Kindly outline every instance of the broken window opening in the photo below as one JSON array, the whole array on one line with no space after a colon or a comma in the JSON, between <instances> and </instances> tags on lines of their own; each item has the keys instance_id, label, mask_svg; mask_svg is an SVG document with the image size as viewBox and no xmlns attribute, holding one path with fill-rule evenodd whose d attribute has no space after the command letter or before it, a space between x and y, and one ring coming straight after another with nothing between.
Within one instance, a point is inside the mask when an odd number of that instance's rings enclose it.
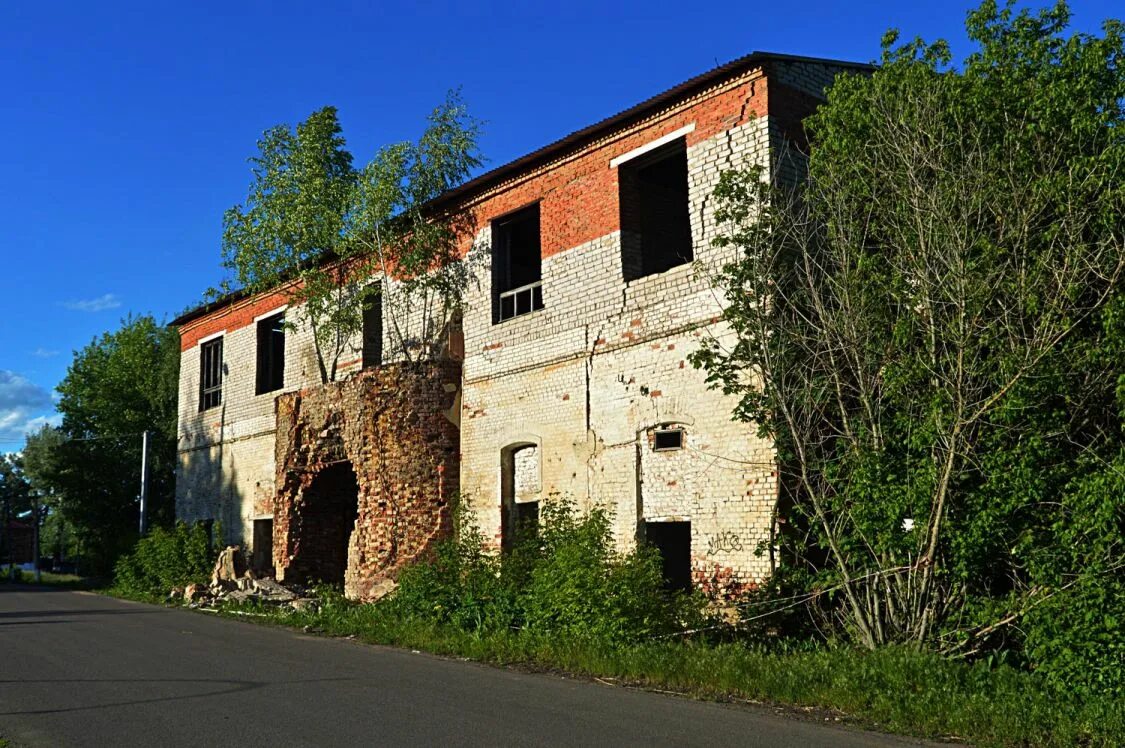
<instances>
[{"instance_id":1,"label":"broken window opening","mask_svg":"<svg viewBox=\"0 0 1125 748\"><path fill-rule=\"evenodd\" d=\"M654 451L672 451L684 449L684 443L685 431L681 428L662 428L654 431L653 448Z\"/></svg>"},{"instance_id":2,"label":"broken window opening","mask_svg":"<svg viewBox=\"0 0 1125 748\"><path fill-rule=\"evenodd\" d=\"M691 521L647 521L642 524L645 542L656 548L660 555L662 563L662 570L665 586L670 591L690 591L692 586L691 573Z\"/></svg>"},{"instance_id":3,"label":"broken window opening","mask_svg":"<svg viewBox=\"0 0 1125 748\"><path fill-rule=\"evenodd\" d=\"M284 313L279 313L261 320L257 324L257 359L256 394L263 394L281 389L284 385L285 340Z\"/></svg>"},{"instance_id":4,"label":"broken window opening","mask_svg":"<svg viewBox=\"0 0 1125 748\"><path fill-rule=\"evenodd\" d=\"M511 446L502 450L501 481L501 550L508 553L520 542L538 537L540 484L539 467L539 450L537 444L526 443Z\"/></svg>"},{"instance_id":5,"label":"broken window opening","mask_svg":"<svg viewBox=\"0 0 1125 748\"><path fill-rule=\"evenodd\" d=\"M492 255L493 319L494 324L538 310L543 308L542 287L542 265L539 203L537 203L492 222Z\"/></svg>"},{"instance_id":6,"label":"broken window opening","mask_svg":"<svg viewBox=\"0 0 1125 748\"><path fill-rule=\"evenodd\" d=\"M272 576L274 572L273 559L273 518L268 518L253 520L253 540L251 564L255 571Z\"/></svg>"},{"instance_id":7,"label":"broken window opening","mask_svg":"<svg viewBox=\"0 0 1125 748\"><path fill-rule=\"evenodd\" d=\"M297 531L297 550L289 568L298 570L303 581L319 581L331 584L343 584L348 566L349 545L358 517L358 483L351 462L344 461L332 464L320 470L302 496L296 519Z\"/></svg>"},{"instance_id":8,"label":"broken window opening","mask_svg":"<svg viewBox=\"0 0 1125 748\"><path fill-rule=\"evenodd\" d=\"M199 410L204 411L217 406L221 404L222 397L223 361L223 338L221 337L200 344L200 399Z\"/></svg>"},{"instance_id":9,"label":"broken window opening","mask_svg":"<svg viewBox=\"0 0 1125 748\"><path fill-rule=\"evenodd\" d=\"M693 261L693 253L688 204L688 188L686 140L680 139L619 165L622 264L624 279L628 281L659 273Z\"/></svg>"},{"instance_id":10,"label":"broken window opening","mask_svg":"<svg viewBox=\"0 0 1125 748\"><path fill-rule=\"evenodd\" d=\"M372 297L368 306L364 308L362 320L362 367L367 368L379 366L383 364L383 355L382 350L383 336L382 297L381 294Z\"/></svg>"}]
</instances>

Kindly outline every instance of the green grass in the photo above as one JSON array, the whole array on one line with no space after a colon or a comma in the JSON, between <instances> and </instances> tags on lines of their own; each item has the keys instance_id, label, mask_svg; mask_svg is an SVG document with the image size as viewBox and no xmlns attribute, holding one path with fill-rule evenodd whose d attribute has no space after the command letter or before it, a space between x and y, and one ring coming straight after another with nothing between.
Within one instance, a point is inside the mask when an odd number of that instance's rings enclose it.
<instances>
[{"instance_id":1,"label":"green grass","mask_svg":"<svg viewBox=\"0 0 1125 748\"><path fill-rule=\"evenodd\" d=\"M697 698L748 701L827 711L860 726L922 737L964 741L987 746L1109 746L1125 744L1125 704L1106 699L1079 700L1050 694L1033 675L1005 666L968 665L919 652L892 648L872 653L838 646L788 652L735 643L713 645L662 640L624 646L571 638L539 637L519 632L478 634L417 620L402 620L387 611L386 606L350 604L338 598L328 598L318 611L299 612L253 605L223 607L224 615L334 636L352 636L367 642L408 648L495 664L564 671L629 686L672 691Z\"/></svg>"},{"instance_id":2,"label":"green grass","mask_svg":"<svg viewBox=\"0 0 1125 748\"><path fill-rule=\"evenodd\" d=\"M92 589L101 585L101 581L96 579L72 574L59 574L43 571L41 575L41 585L73 589ZM8 567L0 567L0 583L36 584L34 572L18 571L18 578L11 580Z\"/></svg>"}]
</instances>

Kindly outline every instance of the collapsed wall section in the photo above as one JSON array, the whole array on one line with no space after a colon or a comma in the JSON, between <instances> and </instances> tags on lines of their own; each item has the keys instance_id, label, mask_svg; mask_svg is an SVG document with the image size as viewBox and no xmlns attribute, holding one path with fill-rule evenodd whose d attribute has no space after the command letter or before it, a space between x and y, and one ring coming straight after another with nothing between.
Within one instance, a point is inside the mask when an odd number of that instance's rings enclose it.
<instances>
[{"instance_id":1,"label":"collapsed wall section","mask_svg":"<svg viewBox=\"0 0 1125 748\"><path fill-rule=\"evenodd\" d=\"M277 398L276 463L273 534L273 561L279 581L342 581L348 598L367 599L378 596L406 565L424 556L439 541L452 532L452 506L459 483L459 451L460 365L454 362L394 365L361 371L344 381L285 394Z\"/></svg>"}]
</instances>

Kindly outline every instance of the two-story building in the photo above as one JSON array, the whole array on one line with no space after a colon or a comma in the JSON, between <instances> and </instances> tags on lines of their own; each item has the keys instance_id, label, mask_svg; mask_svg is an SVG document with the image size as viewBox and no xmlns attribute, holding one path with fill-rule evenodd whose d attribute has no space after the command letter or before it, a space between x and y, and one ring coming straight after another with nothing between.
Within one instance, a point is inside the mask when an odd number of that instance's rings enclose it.
<instances>
[{"instance_id":1,"label":"two-story building","mask_svg":"<svg viewBox=\"0 0 1125 748\"><path fill-rule=\"evenodd\" d=\"M343 370L348 380L322 389L307 331L278 326L287 309L284 289L257 297L234 295L177 318L182 344L177 516L187 521L219 520L227 541L250 545L259 564L286 573L346 578L350 595L369 596L378 580L449 532L449 506L458 495L487 536L502 548L519 522L535 522L540 502L553 497L609 508L623 549L643 538L661 549L670 583L734 590L770 575L777 485L773 448L751 424L732 421L733 399L711 388L687 358L705 339L729 339L721 314L725 301L707 277L732 256L711 244L717 232L713 191L723 170L758 165L769 178L792 178L793 160L778 159L801 134L800 125L838 73L864 71L867 65L756 52L702 75L485 174L441 197L438 204L470 209L477 222L473 245L486 250L488 261L464 302L461 345L448 346L448 359L425 374L401 374L395 362L382 360L384 320L374 311ZM411 391L409 407L390 396L396 390ZM311 555L332 556L332 561L302 565Z\"/></svg>"}]
</instances>

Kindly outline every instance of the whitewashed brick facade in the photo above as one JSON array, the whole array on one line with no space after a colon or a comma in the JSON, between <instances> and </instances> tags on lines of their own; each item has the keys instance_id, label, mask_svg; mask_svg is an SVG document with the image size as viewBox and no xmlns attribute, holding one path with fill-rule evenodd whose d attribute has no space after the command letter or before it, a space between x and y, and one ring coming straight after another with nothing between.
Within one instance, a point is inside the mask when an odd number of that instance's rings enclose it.
<instances>
[{"instance_id":1,"label":"whitewashed brick facade","mask_svg":"<svg viewBox=\"0 0 1125 748\"><path fill-rule=\"evenodd\" d=\"M456 198L472 208L479 228L472 245L487 257L493 219L535 202L541 210L543 309L494 324L491 276L487 261L465 300L461 414L461 497L487 536L500 545L505 484L510 482L516 503L557 497L610 509L620 548L632 547L649 522L690 522L691 565L696 584L727 586L758 582L772 572L771 540L777 485L773 447L749 424L732 422L733 399L707 386L704 372L694 369L687 358L706 339L729 339L729 331L719 319L725 302L706 277L732 257L711 245L717 233L713 192L723 170L755 165L770 173L774 158L810 107L802 100L818 96L842 67L821 62L765 56L718 69L635 109L570 146L558 146L540 161L476 180L481 186ZM274 488L274 393L254 395L256 334L251 318L269 310L269 299L246 299L187 319L180 327L184 341L180 393L180 460L177 478L177 514L182 520L220 519L229 541L248 541L253 519L267 515ZM618 160L663 137L687 132L688 209L695 262L629 281L624 278L618 204ZM223 406L199 413L199 339L225 328ZM287 334L284 391L318 384L319 376L307 329ZM684 430L683 447L666 451L654 449L653 432L664 427ZM345 365L344 374L359 366L358 339Z\"/></svg>"}]
</instances>

